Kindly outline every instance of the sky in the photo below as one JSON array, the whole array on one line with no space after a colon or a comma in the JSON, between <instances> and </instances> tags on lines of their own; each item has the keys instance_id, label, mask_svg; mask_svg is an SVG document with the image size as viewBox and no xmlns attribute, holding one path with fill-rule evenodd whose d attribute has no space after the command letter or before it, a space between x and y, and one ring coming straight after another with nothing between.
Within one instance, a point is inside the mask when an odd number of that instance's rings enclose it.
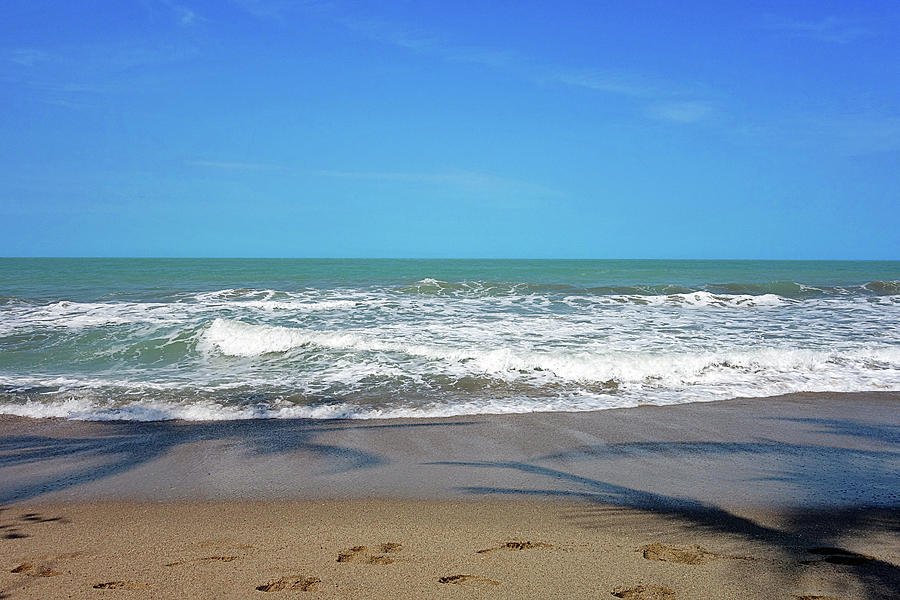
<instances>
[{"instance_id":1,"label":"sky","mask_svg":"<svg viewBox=\"0 0 900 600\"><path fill-rule=\"evenodd\" d=\"M463 1L114 0L100 1L4 0L0 16L0 256L413 257L863 259L900 259L900 3L880 2Z\"/></svg>"}]
</instances>

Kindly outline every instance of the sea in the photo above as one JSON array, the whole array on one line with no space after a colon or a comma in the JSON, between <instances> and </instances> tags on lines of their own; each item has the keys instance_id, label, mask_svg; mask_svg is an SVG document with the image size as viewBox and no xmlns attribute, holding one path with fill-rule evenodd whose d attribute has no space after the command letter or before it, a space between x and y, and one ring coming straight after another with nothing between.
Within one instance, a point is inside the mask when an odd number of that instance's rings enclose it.
<instances>
[{"instance_id":1,"label":"sea","mask_svg":"<svg viewBox=\"0 0 900 600\"><path fill-rule=\"evenodd\" d=\"M0 258L0 414L91 420L220 420L262 418L379 418L590 410L709 401L738 397L757 398L796 392L900 390L900 261L441 260L349 259L68 259Z\"/></svg>"}]
</instances>

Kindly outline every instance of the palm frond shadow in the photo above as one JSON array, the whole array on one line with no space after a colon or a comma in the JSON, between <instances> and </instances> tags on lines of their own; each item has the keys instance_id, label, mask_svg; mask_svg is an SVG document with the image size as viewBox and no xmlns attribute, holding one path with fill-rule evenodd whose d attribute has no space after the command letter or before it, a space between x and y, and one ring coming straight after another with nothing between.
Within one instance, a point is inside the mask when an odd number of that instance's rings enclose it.
<instances>
[{"instance_id":1,"label":"palm frond shadow","mask_svg":"<svg viewBox=\"0 0 900 600\"><path fill-rule=\"evenodd\" d=\"M795 558L791 568L798 578L808 565L798 558L813 550L824 547L855 554L839 547L850 532L877 531L900 532L900 514L895 507L877 506L860 506L814 510L792 509L782 521L783 527L777 528L731 512L715 505L690 498L672 496L611 483L559 469L525 462L507 461L441 461L428 464L465 468L511 470L546 480L552 486L541 488L466 486L458 489L469 494L561 498L584 501L586 508L569 516L581 527L598 528L606 527L611 511L643 511L690 529L716 534L725 534L768 546L774 553ZM875 558L840 566L862 583L870 599L892 597L900 587L900 568L885 560ZM766 442L759 444L637 443L637 451L687 454L708 452L798 452L803 455L812 455L815 449L792 445L783 446ZM608 447L583 448L564 453L546 456L536 460L582 460L588 457L613 456L626 452L628 444L612 444ZM898 454L850 450L845 457L855 461L860 456L895 464ZM836 450L824 454L831 462L842 455ZM887 465L879 464L875 470L889 472ZM811 482L811 478L803 477L800 482Z\"/></svg>"},{"instance_id":2,"label":"palm frond shadow","mask_svg":"<svg viewBox=\"0 0 900 600\"><path fill-rule=\"evenodd\" d=\"M30 469L42 470L56 461L60 470L37 480L27 477L28 482L20 485L0 479L0 503L17 502L121 474L161 457L182 445L204 441L220 441L237 445L240 451L262 456L292 452L310 453L326 465L321 475L328 475L385 465L390 461L383 455L347 446L340 446L317 441L321 435L334 431L422 427L456 427L471 424L466 421L447 421L436 423L400 423L378 424L356 423L341 420L327 421L311 419L271 420L189 423L174 421L144 422L115 422L104 424L103 434L96 437L73 437L29 435L0 437L0 469L26 466Z\"/></svg>"}]
</instances>

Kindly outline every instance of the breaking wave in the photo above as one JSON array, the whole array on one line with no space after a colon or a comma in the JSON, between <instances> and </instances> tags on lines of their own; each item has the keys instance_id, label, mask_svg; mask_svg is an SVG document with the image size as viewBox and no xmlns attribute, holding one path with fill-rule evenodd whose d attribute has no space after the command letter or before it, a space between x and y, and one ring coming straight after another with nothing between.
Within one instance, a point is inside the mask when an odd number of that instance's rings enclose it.
<instances>
[{"instance_id":1,"label":"breaking wave","mask_svg":"<svg viewBox=\"0 0 900 600\"><path fill-rule=\"evenodd\" d=\"M653 386L681 386L717 378L725 372L756 374L781 372L807 376L852 365L894 371L900 367L900 347L887 347L840 352L827 350L784 348L734 349L722 352L697 352L667 353L629 352L601 353L567 349L552 351L525 351L509 348L486 348L480 349L398 342L374 338L358 332L307 331L288 327L256 325L216 318L202 335L200 347L207 350L214 349L228 356L250 357L273 353L285 353L298 348L315 347L354 352L387 352L445 362L475 373L485 373L513 378L539 374L570 381L595 381L621 384L653 382Z\"/></svg>"},{"instance_id":2,"label":"breaking wave","mask_svg":"<svg viewBox=\"0 0 900 600\"><path fill-rule=\"evenodd\" d=\"M59 298L19 290L0 297L0 414L81 419L383 418L542 411L571 411L776 395L790 392L900 390L900 283L889 270L884 279L860 284L806 284L797 282L584 286L566 284L444 280L418 277L390 283L374 278L366 284L275 288L278 282L213 290L142 290Z\"/></svg>"}]
</instances>

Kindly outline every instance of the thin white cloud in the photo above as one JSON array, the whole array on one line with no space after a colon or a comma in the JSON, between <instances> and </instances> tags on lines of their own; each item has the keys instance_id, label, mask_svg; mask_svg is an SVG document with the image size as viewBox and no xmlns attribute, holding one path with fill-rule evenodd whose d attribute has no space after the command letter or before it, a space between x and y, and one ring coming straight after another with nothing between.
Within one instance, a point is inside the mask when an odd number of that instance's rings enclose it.
<instances>
[{"instance_id":1,"label":"thin white cloud","mask_svg":"<svg viewBox=\"0 0 900 600\"><path fill-rule=\"evenodd\" d=\"M539 62L511 50L486 46L456 44L431 31L381 19L348 14L340 10L333 3L308 0L290 6L313 12L368 39L408 50L419 54L435 56L449 62L471 63L499 70L516 77L541 84L553 83L611 94L635 97L652 97L666 94L664 86L636 75L592 68L583 68ZM230 0L255 17L283 17L287 8L283 3L276 0Z\"/></svg>"},{"instance_id":2,"label":"thin white cloud","mask_svg":"<svg viewBox=\"0 0 900 600\"><path fill-rule=\"evenodd\" d=\"M657 86L635 76L589 68L577 68L569 66L536 62L510 50L481 46L464 46L453 44L435 35L416 29L403 28L397 24L375 19L343 18L337 19L343 26L372 40L403 48L421 54L429 54L451 62L465 62L500 70L523 79L542 84L554 83L606 93L635 97L647 97L663 93Z\"/></svg>"},{"instance_id":3,"label":"thin white cloud","mask_svg":"<svg viewBox=\"0 0 900 600\"><path fill-rule=\"evenodd\" d=\"M606 93L640 98L667 94L649 81L641 81L638 77L586 68L578 69L556 66L545 66L534 71L535 78L544 78L545 80Z\"/></svg>"},{"instance_id":4,"label":"thin white cloud","mask_svg":"<svg viewBox=\"0 0 900 600\"><path fill-rule=\"evenodd\" d=\"M324 169L314 170L295 168L283 164L233 161L191 160L184 163L190 166L239 172L260 171L277 171L291 176L392 183L417 186L441 187L476 194L492 194L509 196L546 197L557 197L565 195L560 191L540 184L478 171L459 169L420 172L410 171L357 171Z\"/></svg>"},{"instance_id":5,"label":"thin white cloud","mask_svg":"<svg viewBox=\"0 0 900 600\"><path fill-rule=\"evenodd\" d=\"M284 166L275 164L247 162L231 161L220 161L198 160L186 161L187 165L207 168L231 170L249 171L262 170L286 170Z\"/></svg>"},{"instance_id":6,"label":"thin white cloud","mask_svg":"<svg viewBox=\"0 0 900 600\"><path fill-rule=\"evenodd\" d=\"M521 61L519 57L513 51L477 46L457 46L444 48L443 57L449 61L477 64L498 69L514 69Z\"/></svg>"},{"instance_id":7,"label":"thin white cloud","mask_svg":"<svg viewBox=\"0 0 900 600\"><path fill-rule=\"evenodd\" d=\"M181 6L173 6L173 9L175 12L179 22L182 25L191 25L196 21L197 17L196 13L192 10L188 8Z\"/></svg>"},{"instance_id":8,"label":"thin white cloud","mask_svg":"<svg viewBox=\"0 0 900 600\"><path fill-rule=\"evenodd\" d=\"M648 111L649 115L657 119L679 123L695 123L703 120L707 118L712 114L713 110L712 106L707 102L693 101L687 101L683 102L670 102L658 104L651 106Z\"/></svg>"},{"instance_id":9,"label":"thin white cloud","mask_svg":"<svg viewBox=\"0 0 900 600\"><path fill-rule=\"evenodd\" d=\"M313 0L306 0L290 6L316 14L370 40L401 48L418 54L433 56L449 62L471 63L500 71L510 76L542 85L557 84L618 96L661 102L674 98L690 96L690 90L676 89L669 83L644 77L639 74L587 67L577 67L538 61L511 50L486 46L457 44L431 31L382 19L350 13L333 3ZM283 16L287 7L277 0L231 0L252 15L259 17Z\"/></svg>"},{"instance_id":10,"label":"thin white cloud","mask_svg":"<svg viewBox=\"0 0 900 600\"><path fill-rule=\"evenodd\" d=\"M769 16L766 21L765 27L772 30L781 31L795 37L801 37L821 41L842 44L852 42L858 39L872 35L872 31L862 25L860 21L829 16L821 19L808 21L779 18Z\"/></svg>"},{"instance_id":11,"label":"thin white cloud","mask_svg":"<svg viewBox=\"0 0 900 600\"><path fill-rule=\"evenodd\" d=\"M182 26L189 26L193 25L202 19L195 10L186 5L176 2L173 0L159 0L161 4L165 6L172 14L174 16L177 23Z\"/></svg>"},{"instance_id":12,"label":"thin white cloud","mask_svg":"<svg viewBox=\"0 0 900 600\"><path fill-rule=\"evenodd\" d=\"M282 0L229 0L232 4L243 10L256 18L280 20L284 18L286 12L293 8L300 7L305 7L315 3L307 2L294 2Z\"/></svg>"},{"instance_id":13,"label":"thin white cloud","mask_svg":"<svg viewBox=\"0 0 900 600\"><path fill-rule=\"evenodd\" d=\"M370 39L416 51L437 51L445 46L438 38L384 21L370 18L344 18L337 18L341 25Z\"/></svg>"},{"instance_id":14,"label":"thin white cloud","mask_svg":"<svg viewBox=\"0 0 900 600\"><path fill-rule=\"evenodd\" d=\"M407 183L434 186L449 186L478 192L527 195L556 196L564 195L559 191L539 184L478 171L453 169L444 171L428 172L365 171L322 170L309 172L310 175L333 178Z\"/></svg>"}]
</instances>

